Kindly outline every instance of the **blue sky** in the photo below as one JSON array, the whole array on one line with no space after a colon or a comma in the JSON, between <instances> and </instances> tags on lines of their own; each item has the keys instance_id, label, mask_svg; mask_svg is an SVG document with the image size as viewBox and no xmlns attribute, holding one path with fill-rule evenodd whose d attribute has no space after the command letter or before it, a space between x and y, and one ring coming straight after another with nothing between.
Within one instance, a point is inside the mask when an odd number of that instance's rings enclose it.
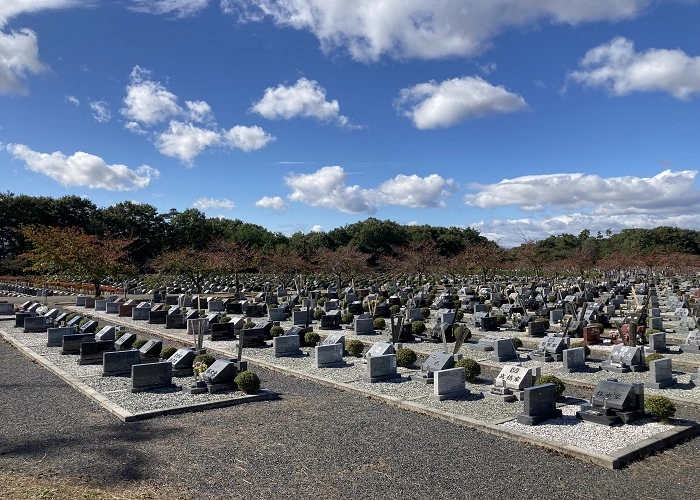
<instances>
[{"instance_id":1,"label":"blue sky","mask_svg":"<svg viewBox=\"0 0 700 500\"><path fill-rule=\"evenodd\" d=\"M264 0L1 0L0 17L0 189L17 194L88 197L102 208L126 200L154 205L164 212L196 207L210 216L237 218L288 234L336 228L371 216L401 223L471 227L507 246L556 234L668 225L700 230L700 194L696 182L700 160L700 3L692 1L610 0Z\"/></svg>"}]
</instances>

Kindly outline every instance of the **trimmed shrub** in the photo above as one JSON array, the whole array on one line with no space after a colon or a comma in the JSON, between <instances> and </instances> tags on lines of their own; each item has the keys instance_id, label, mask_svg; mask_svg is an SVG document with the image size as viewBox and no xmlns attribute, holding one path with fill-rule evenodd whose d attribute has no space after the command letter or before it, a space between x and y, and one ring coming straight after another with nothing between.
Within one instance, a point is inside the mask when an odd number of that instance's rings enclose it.
<instances>
[{"instance_id":1,"label":"trimmed shrub","mask_svg":"<svg viewBox=\"0 0 700 500\"><path fill-rule=\"evenodd\" d=\"M412 332L415 334L420 334L424 332L425 332L426 328L424 321L416 320L411 323Z\"/></svg>"},{"instance_id":2,"label":"trimmed shrub","mask_svg":"<svg viewBox=\"0 0 700 500\"><path fill-rule=\"evenodd\" d=\"M118 330L116 331L115 332L115 341L117 340L126 333L128 333L124 330Z\"/></svg>"},{"instance_id":3,"label":"trimmed shrub","mask_svg":"<svg viewBox=\"0 0 700 500\"><path fill-rule=\"evenodd\" d=\"M364 345L361 340L356 339L352 339L347 342L346 346L347 352L356 357L361 357L364 349Z\"/></svg>"},{"instance_id":4,"label":"trimmed shrub","mask_svg":"<svg viewBox=\"0 0 700 500\"><path fill-rule=\"evenodd\" d=\"M304 339L306 344L309 346L313 347L317 345L320 341L320 335L317 333L312 331L306 333Z\"/></svg>"},{"instance_id":5,"label":"trimmed shrub","mask_svg":"<svg viewBox=\"0 0 700 500\"><path fill-rule=\"evenodd\" d=\"M456 318L455 316L456 321L462 321L462 320L464 317L464 312L460 310L457 310L456 313Z\"/></svg>"},{"instance_id":6,"label":"trimmed shrub","mask_svg":"<svg viewBox=\"0 0 700 500\"><path fill-rule=\"evenodd\" d=\"M469 358L461 358L455 363L455 367L463 367L465 370L465 377L467 382L470 382L481 374L481 367L478 362L473 359Z\"/></svg>"},{"instance_id":7,"label":"trimmed shrub","mask_svg":"<svg viewBox=\"0 0 700 500\"><path fill-rule=\"evenodd\" d=\"M517 337L514 337L515 348L518 349L523 347L523 343L521 339Z\"/></svg>"},{"instance_id":8,"label":"trimmed shrub","mask_svg":"<svg viewBox=\"0 0 700 500\"><path fill-rule=\"evenodd\" d=\"M224 314L219 319L218 323L220 323L221 324L230 322L231 318L228 315Z\"/></svg>"},{"instance_id":9,"label":"trimmed shrub","mask_svg":"<svg viewBox=\"0 0 700 500\"><path fill-rule=\"evenodd\" d=\"M256 323L252 322L247 322L243 324L243 329L249 329L255 327Z\"/></svg>"},{"instance_id":10,"label":"trimmed shrub","mask_svg":"<svg viewBox=\"0 0 700 500\"><path fill-rule=\"evenodd\" d=\"M543 375L536 379L534 384L535 386L542 385L549 383L553 383L556 387L556 395L561 396L565 390L565 385L563 381L557 377L553 375Z\"/></svg>"},{"instance_id":11,"label":"trimmed shrub","mask_svg":"<svg viewBox=\"0 0 700 500\"><path fill-rule=\"evenodd\" d=\"M465 325L461 325L454 328L454 336L457 337L463 330L467 330L467 333L464 339L465 340L469 340L472 336L471 332Z\"/></svg>"},{"instance_id":12,"label":"trimmed shrub","mask_svg":"<svg viewBox=\"0 0 700 500\"><path fill-rule=\"evenodd\" d=\"M314 312L313 316L315 320L319 320L324 316L326 315L326 312L321 309L316 309Z\"/></svg>"},{"instance_id":13,"label":"trimmed shrub","mask_svg":"<svg viewBox=\"0 0 700 500\"><path fill-rule=\"evenodd\" d=\"M134 349L139 349L148 342L146 341L148 340L138 338L133 342L132 347Z\"/></svg>"},{"instance_id":14,"label":"trimmed shrub","mask_svg":"<svg viewBox=\"0 0 700 500\"><path fill-rule=\"evenodd\" d=\"M76 316L77 316L77 313L70 313L65 319L66 322L70 321L72 319Z\"/></svg>"},{"instance_id":15,"label":"trimmed shrub","mask_svg":"<svg viewBox=\"0 0 700 500\"><path fill-rule=\"evenodd\" d=\"M591 350L587 342L583 341L581 342L575 342L570 345L570 348L575 348L584 347L585 357L587 357L591 354Z\"/></svg>"},{"instance_id":16,"label":"trimmed shrub","mask_svg":"<svg viewBox=\"0 0 700 500\"><path fill-rule=\"evenodd\" d=\"M402 348L397 351L396 355L397 359L397 364L402 367L406 367L407 368L413 366L417 359L417 355L412 349L406 348Z\"/></svg>"},{"instance_id":17,"label":"trimmed shrub","mask_svg":"<svg viewBox=\"0 0 700 500\"><path fill-rule=\"evenodd\" d=\"M650 362L656 360L664 358L664 355L663 355L659 353L652 353L646 356L644 361L647 368L650 364Z\"/></svg>"},{"instance_id":18,"label":"trimmed shrub","mask_svg":"<svg viewBox=\"0 0 700 500\"><path fill-rule=\"evenodd\" d=\"M84 318L79 321L78 326L80 328L85 325L89 320L90 322L90 318Z\"/></svg>"},{"instance_id":19,"label":"trimmed shrub","mask_svg":"<svg viewBox=\"0 0 700 500\"><path fill-rule=\"evenodd\" d=\"M497 316L496 314L497 324L499 326L504 326L507 321L507 320L506 316L502 314L498 314Z\"/></svg>"},{"instance_id":20,"label":"trimmed shrub","mask_svg":"<svg viewBox=\"0 0 700 500\"><path fill-rule=\"evenodd\" d=\"M354 318L354 314L352 313L343 313L341 317L341 323L344 324L350 324L353 322Z\"/></svg>"},{"instance_id":21,"label":"trimmed shrub","mask_svg":"<svg viewBox=\"0 0 700 500\"><path fill-rule=\"evenodd\" d=\"M162 349L160 355L158 356L162 359L166 359L166 360L172 356L177 350L177 348L172 346L167 346Z\"/></svg>"},{"instance_id":22,"label":"trimmed shrub","mask_svg":"<svg viewBox=\"0 0 700 500\"><path fill-rule=\"evenodd\" d=\"M275 337L280 336L284 334L284 328L280 326L273 326L270 331L270 336Z\"/></svg>"},{"instance_id":23,"label":"trimmed shrub","mask_svg":"<svg viewBox=\"0 0 700 500\"><path fill-rule=\"evenodd\" d=\"M536 317L534 320L534 321L544 323L544 329L547 330L550 328L550 323L548 319L543 317Z\"/></svg>"},{"instance_id":24,"label":"trimmed shrub","mask_svg":"<svg viewBox=\"0 0 700 500\"><path fill-rule=\"evenodd\" d=\"M395 305L390 306L390 313L393 315L399 314L400 312L401 306L395 304Z\"/></svg>"},{"instance_id":25,"label":"trimmed shrub","mask_svg":"<svg viewBox=\"0 0 700 500\"><path fill-rule=\"evenodd\" d=\"M200 354L195 357L193 361L193 365L197 363L198 362L200 362L207 365L207 367L210 367L216 360L217 359L212 356L207 354Z\"/></svg>"},{"instance_id":26,"label":"trimmed shrub","mask_svg":"<svg viewBox=\"0 0 700 500\"><path fill-rule=\"evenodd\" d=\"M428 318L430 317L431 311L429 307L424 307L422 308L421 309L421 313L423 317L427 319Z\"/></svg>"},{"instance_id":27,"label":"trimmed shrub","mask_svg":"<svg viewBox=\"0 0 700 500\"><path fill-rule=\"evenodd\" d=\"M673 402L667 397L658 395L645 396L645 408L659 418L663 422L668 422L668 419L674 416L676 411L676 408Z\"/></svg>"},{"instance_id":28,"label":"trimmed shrub","mask_svg":"<svg viewBox=\"0 0 700 500\"><path fill-rule=\"evenodd\" d=\"M317 300L317 305L320 307L322 307L327 300L325 297L322 297Z\"/></svg>"},{"instance_id":29,"label":"trimmed shrub","mask_svg":"<svg viewBox=\"0 0 700 500\"><path fill-rule=\"evenodd\" d=\"M239 390L247 394L254 394L258 392L260 388L261 383L259 377L252 371L247 370L239 373L234 379L234 381Z\"/></svg>"},{"instance_id":30,"label":"trimmed shrub","mask_svg":"<svg viewBox=\"0 0 700 500\"><path fill-rule=\"evenodd\" d=\"M382 330L386 328L386 322L384 318L378 317L380 318L375 318L373 322L373 328L376 330Z\"/></svg>"}]
</instances>

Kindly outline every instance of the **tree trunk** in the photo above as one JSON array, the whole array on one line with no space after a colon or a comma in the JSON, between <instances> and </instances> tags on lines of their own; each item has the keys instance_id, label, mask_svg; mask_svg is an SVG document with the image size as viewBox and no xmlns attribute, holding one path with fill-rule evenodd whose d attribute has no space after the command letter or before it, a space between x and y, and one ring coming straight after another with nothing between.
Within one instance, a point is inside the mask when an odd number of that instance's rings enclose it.
<instances>
[{"instance_id":1,"label":"tree trunk","mask_svg":"<svg viewBox=\"0 0 700 500\"><path fill-rule=\"evenodd\" d=\"M95 278L91 281L94 287L95 297L97 297L101 296L101 284L99 279Z\"/></svg>"}]
</instances>

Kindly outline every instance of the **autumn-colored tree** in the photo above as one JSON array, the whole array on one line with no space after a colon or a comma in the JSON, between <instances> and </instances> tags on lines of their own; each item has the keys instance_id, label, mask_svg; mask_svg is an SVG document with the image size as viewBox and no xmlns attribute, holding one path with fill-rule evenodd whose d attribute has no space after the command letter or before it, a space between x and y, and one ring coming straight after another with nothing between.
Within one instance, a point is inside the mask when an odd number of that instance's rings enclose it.
<instances>
[{"instance_id":1,"label":"autumn-colored tree","mask_svg":"<svg viewBox=\"0 0 700 500\"><path fill-rule=\"evenodd\" d=\"M101 295L101 281L107 277L128 273L133 269L129 264L127 247L133 243L133 238L100 238L94 235L85 234L84 229L77 227L51 227L40 225L27 225L19 228L19 232L33 246L21 256L31 263L25 270L45 274L63 273L74 279L86 281L94 286L95 297Z\"/></svg>"},{"instance_id":2,"label":"autumn-colored tree","mask_svg":"<svg viewBox=\"0 0 700 500\"><path fill-rule=\"evenodd\" d=\"M201 294L206 280L214 275L216 271L216 265L209 250L200 250L193 248L182 248L182 249L165 252L151 261L151 267L155 270L155 274L150 275L147 279L148 283L156 286L177 281L189 281L194 284L197 293Z\"/></svg>"},{"instance_id":3,"label":"autumn-colored tree","mask_svg":"<svg viewBox=\"0 0 700 500\"><path fill-rule=\"evenodd\" d=\"M323 248L317 250L313 258L316 265L316 269L321 273L330 274L336 277L338 290L342 288L342 276L349 276L351 279L367 270L367 259L371 256L360 251L355 246L345 246L334 250Z\"/></svg>"},{"instance_id":4,"label":"autumn-colored tree","mask_svg":"<svg viewBox=\"0 0 700 500\"><path fill-rule=\"evenodd\" d=\"M419 286L422 286L423 277L427 274L437 269L439 261L439 253L437 244L431 240L421 240L419 241L411 241L405 246L392 248L395 254L395 269L411 274L418 274Z\"/></svg>"},{"instance_id":5,"label":"autumn-colored tree","mask_svg":"<svg viewBox=\"0 0 700 500\"><path fill-rule=\"evenodd\" d=\"M506 251L497 244L489 242L490 243L481 243L468 247L465 251L466 255L463 257L468 270L469 268L480 275L483 284L487 283L490 276L497 270L503 267L506 259Z\"/></svg>"},{"instance_id":6,"label":"autumn-colored tree","mask_svg":"<svg viewBox=\"0 0 700 500\"><path fill-rule=\"evenodd\" d=\"M217 242L211 245L209 255L213 267L218 274L229 274L234 276L236 292L240 291L240 275L245 273L254 271L257 266L257 262L258 252L248 244L233 242Z\"/></svg>"},{"instance_id":7,"label":"autumn-colored tree","mask_svg":"<svg viewBox=\"0 0 700 500\"><path fill-rule=\"evenodd\" d=\"M269 276L273 279L278 281L281 286L285 287L295 280L296 277L311 269L311 263L287 247L278 246L274 251L269 251L261 255L261 271Z\"/></svg>"}]
</instances>

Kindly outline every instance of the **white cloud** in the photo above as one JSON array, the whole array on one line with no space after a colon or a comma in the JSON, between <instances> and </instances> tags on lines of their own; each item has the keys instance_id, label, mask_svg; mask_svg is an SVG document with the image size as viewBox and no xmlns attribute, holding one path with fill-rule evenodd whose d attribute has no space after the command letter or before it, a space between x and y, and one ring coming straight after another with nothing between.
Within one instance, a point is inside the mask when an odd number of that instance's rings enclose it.
<instances>
[{"instance_id":1,"label":"white cloud","mask_svg":"<svg viewBox=\"0 0 700 500\"><path fill-rule=\"evenodd\" d=\"M70 95L66 95L65 98L65 102L68 102L76 106L80 106L80 101L77 97Z\"/></svg>"},{"instance_id":2,"label":"white cloud","mask_svg":"<svg viewBox=\"0 0 700 500\"><path fill-rule=\"evenodd\" d=\"M263 148L269 143L275 141L275 137L266 132L260 126L248 126L235 126L228 130L222 131L222 139L230 146L241 150L245 152L249 152Z\"/></svg>"},{"instance_id":3,"label":"white cloud","mask_svg":"<svg viewBox=\"0 0 700 500\"><path fill-rule=\"evenodd\" d=\"M680 50L650 49L645 52L636 52L632 41L622 37L618 37L605 44L600 45L588 51L580 62L580 70L569 73L569 78L588 86L605 88L614 95L620 96L635 92L649 92L653 91L666 92L679 99L687 99L691 94L700 92L700 57L692 57Z\"/></svg>"},{"instance_id":4,"label":"white cloud","mask_svg":"<svg viewBox=\"0 0 700 500\"><path fill-rule=\"evenodd\" d=\"M423 129L429 129L452 126L464 120L475 118L494 113L508 113L527 109L527 104L521 96L509 92L501 86L494 86L479 77L463 77L443 81L439 84L433 81L402 89L400 95L395 104L398 110L405 116L412 120L416 128Z\"/></svg>"},{"instance_id":5,"label":"white cloud","mask_svg":"<svg viewBox=\"0 0 700 500\"><path fill-rule=\"evenodd\" d=\"M210 0L131 0L132 4L129 10L157 15L167 15L171 14L178 18L182 18L195 15L206 8Z\"/></svg>"},{"instance_id":6,"label":"white cloud","mask_svg":"<svg viewBox=\"0 0 700 500\"><path fill-rule=\"evenodd\" d=\"M27 89L21 82L30 74L40 74L49 68L39 60L37 38L33 30L23 29L18 32L13 31L9 35L0 31L0 94L27 94Z\"/></svg>"},{"instance_id":7,"label":"white cloud","mask_svg":"<svg viewBox=\"0 0 700 500\"><path fill-rule=\"evenodd\" d=\"M95 120L100 123L105 123L110 121L112 117L111 111L109 110L108 105L106 101L90 101L90 107L92 111L92 115Z\"/></svg>"},{"instance_id":8,"label":"white cloud","mask_svg":"<svg viewBox=\"0 0 700 500\"><path fill-rule=\"evenodd\" d=\"M347 213L374 213L378 206L385 205L405 206L413 208L420 208L444 206L444 200L455 188L453 179L444 179L435 173L423 178L416 175L399 175L382 183L376 188L366 189L356 185L348 186L347 181L347 174L341 166L326 166L310 174L291 174L285 177L285 183L293 190L288 199L312 206L331 208Z\"/></svg>"},{"instance_id":9,"label":"white cloud","mask_svg":"<svg viewBox=\"0 0 700 500\"><path fill-rule=\"evenodd\" d=\"M277 196L271 197L265 196L259 200L255 202L255 206L263 208L269 209L280 212L284 212L287 207L285 203L281 197Z\"/></svg>"},{"instance_id":10,"label":"white cloud","mask_svg":"<svg viewBox=\"0 0 700 500\"><path fill-rule=\"evenodd\" d=\"M24 161L28 170L48 176L66 187L75 186L83 186L95 189L104 189L112 191L126 191L145 188L149 185L151 180L157 178L159 174L158 170L145 165L133 170L124 165L117 164L109 165L100 157L79 151L68 157L59 151L50 154L35 152L25 145L19 144L7 144L7 150L14 158Z\"/></svg>"},{"instance_id":11,"label":"white cloud","mask_svg":"<svg viewBox=\"0 0 700 500\"><path fill-rule=\"evenodd\" d=\"M128 130L133 133L140 135L147 135L148 133L147 131L143 130L137 122L130 121L125 124L124 128Z\"/></svg>"},{"instance_id":12,"label":"white cloud","mask_svg":"<svg viewBox=\"0 0 700 500\"><path fill-rule=\"evenodd\" d=\"M676 171L666 170L652 177L648 178L630 176L603 178L599 176L578 173L568 174L533 175L503 180L495 184L471 186L479 193L465 195L465 204L472 206L487 209L506 206L515 206L526 212L542 211L551 208L566 210L593 208L593 214L610 215L621 215L635 213L663 213L672 210L688 210L700 205L700 192L693 187L698 171Z\"/></svg>"},{"instance_id":13,"label":"white cloud","mask_svg":"<svg viewBox=\"0 0 700 500\"><path fill-rule=\"evenodd\" d=\"M322 226L317 224L318 225L314 225L311 229L311 232L323 232L324 230Z\"/></svg>"},{"instance_id":14,"label":"white cloud","mask_svg":"<svg viewBox=\"0 0 700 500\"><path fill-rule=\"evenodd\" d=\"M214 120L213 112L210 106L207 102L203 101L184 101L188 109L190 119L196 122L209 122Z\"/></svg>"},{"instance_id":15,"label":"white cloud","mask_svg":"<svg viewBox=\"0 0 700 500\"><path fill-rule=\"evenodd\" d=\"M130 83L126 89L127 94L123 101L125 107L119 111L130 120L145 125L152 125L163 122L183 112L177 102L177 96L168 90L160 83L150 80L151 72L137 65L133 69L130 75Z\"/></svg>"},{"instance_id":16,"label":"white cloud","mask_svg":"<svg viewBox=\"0 0 700 500\"><path fill-rule=\"evenodd\" d=\"M223 209L227 210L231 210L235 208L235 204L230 200L225 198L220 200L212 198L199 198L193 203L193 207L203 211L212 210L219 210Z\"/></svg>"},{"instance_id":17,"label":"white cloud","mask_svg":"<svg viewBox=\"0 0 700 500\"><path fill-rule=\"evenodd\" d=\"M340 114L340 107L337 100L326 101L326 90L317 81L301 78L292 86L279 85L275 88L267 88L262 99L253 105L251 110L269 119L282 119L289 120L296 117L315 118L323 122L333 121L342 126L346 126L350 123L348 118Z\"/></svg>"},{"instance_id":18,"label":"white cloud","mask_svg":"<svg viewBox=\"0 0 700 500\"><path fill-rule=\"evenodd\" d=\"M201 128L189 123L185 123L173 120L170 123L168 131L162 133L157 137L156 145L160 153L172 157L176 157L186 164L191 165L195 157L207 147L217 144L221 138L216 131Z\"/></svg>"},{"instance_id":19,"label":"white cloud","mask_svg":"<svg viewBox=\"0 0 700 500\"><path fill-rule=\"evenodd\" d=\"M36 12L47 9L56 9L70 7L74 5L86 4L85 0L3 0L0 3L0 28L4 26L11 18L23 13L29 13Z\"/></svg>"},{"instance_id":20,"label":"white cloud","mask_svg":"<svg viewBox=\"0 0 700 500\"><path fill-rule=\"evenodd\" d=\"M579 0L441 0L384 0L380 2L339 0L222 0L221 4L224 11L238 16L240 21L261 21L268 16L277 26L309 31L319 39L323 51L328 52L338 48L345 48L353 58L362 61L375 61L386 55L399 59L410 58L432 59L459 56L473 56L488 48L492 39L507 27L532 25L537 23L568 24L607 20L612 21L634 17L650 4L651 0L625 0L603 1Z\"/></svg>"}]
</instances>

